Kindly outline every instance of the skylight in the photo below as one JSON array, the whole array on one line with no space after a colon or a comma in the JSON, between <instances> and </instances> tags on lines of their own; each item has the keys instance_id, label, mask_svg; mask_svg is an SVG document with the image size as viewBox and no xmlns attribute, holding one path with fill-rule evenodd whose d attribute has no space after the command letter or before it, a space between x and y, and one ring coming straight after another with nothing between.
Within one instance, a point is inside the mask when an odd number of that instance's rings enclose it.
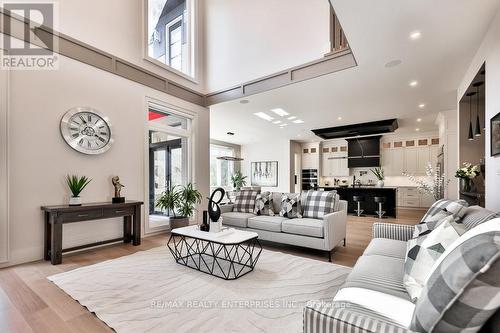
<instances>
[{"instance_id":1,"label":"skylight","mask_svg":"<svg viewBox=\"0 0 500 333\"><path fill-rule=\"evenodd\" d=\"M270 121L274 120L274 118L267 114L263 112L258 112L253 114L260 118L265 120Z\"/></svg>"},{"instance_id":2,"label":"skylight","mask_svg":"<svg viewBox=\"0 0 500 333\"><path fill-rule=\"evenodd\" d=\"M275 108L277 109L272 109L271 111L276 114L282 117L287 116L290 114L286 111L280 108Z\"/></svg>"}]
</instances>

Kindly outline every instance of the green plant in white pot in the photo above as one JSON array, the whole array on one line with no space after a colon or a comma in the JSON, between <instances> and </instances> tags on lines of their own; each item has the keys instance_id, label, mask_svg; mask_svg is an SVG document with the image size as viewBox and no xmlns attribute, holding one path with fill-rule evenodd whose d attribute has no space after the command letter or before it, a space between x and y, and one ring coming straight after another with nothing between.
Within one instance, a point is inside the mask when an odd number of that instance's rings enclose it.
<instances>
[{"instance_id":1,"label":"green plant in white pot","mask_svg":"<svg viewBox=\"0 0 500 333\"><path fill-rule=\"evenodd\" d=\"M66 181L69 188L72 194L69 201L69 205L72 206L78 206L82 204L81 198L80 195L83 190L91 181L92 180L85 176L80 177L76 175L67 175Z\"/></svg>"},{"instance_id":2,"label":"green plant in white pot","mask_svg":"<svg viewBox=\"0 0 500 333\"><path fill-rule=\"evenodd\" d=\"M169 217L171 229L187 226L189 225L189 219L194 213L196 204L200 204L202 197L201 193L195 189L193 184L190 183L185 186L177 185L166 190L156 202L156 207L171 212L173 216Z\"/></svg>"},{"instance_id":3,"label":"green plant in white pot","mask_svg":"<svg viewBox=\"0 0 500 333\"><path fill-rule=\"evenodd\" d=\"M384 176L384 172L382 168L378 167L375 168L370 170L375 176L377 179L378 180L376 186L380 188L384 187L384 181L385 177Z\"/></svg>"}]
</instances>

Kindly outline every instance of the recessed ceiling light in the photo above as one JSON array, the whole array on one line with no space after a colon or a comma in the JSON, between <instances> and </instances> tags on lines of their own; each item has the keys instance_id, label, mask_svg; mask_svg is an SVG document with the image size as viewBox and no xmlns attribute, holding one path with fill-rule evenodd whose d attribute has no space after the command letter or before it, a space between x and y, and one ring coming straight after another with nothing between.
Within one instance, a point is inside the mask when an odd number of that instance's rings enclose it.
<instances>
[{"instance_id":1,"label":"recessed ceiling light","mask_svg":"<svg viewBox=\"0 0 500 333\"><path fill-rule=\"evenodd\" d=\"M227 135L232 136L236 135L232 132L227 132Z\"/></svg>"},{"instance_id":2,"label":"recessed ceiling light","mask_svg":"<svg viewBox=\"0 0 500 333\"><path fill-rule=\"evenodd\" d=\"M270 121L274 120L274 118L263 112L258 112L253 114L256 115L256 116L265 120Z\"/></svg>"},{"instance_id":3,"label":"recessed ceiling light","mask_svg":"<svg viewBox=\"0 0 500 333\"><path fill-rule=\"evenodd\" d=\"M249 102L249 100L245 99L239 101L241 102L239 103L244 104L248 104Z\"/></svg>"},{"instance_id":4,"label":"recessed ceiling light","mask_svg":"<svg viewBox=\"0 0 500 333\"><path fill-rule=\"evenodd\" d=\"M298 124L304 123L304 121L299 119L295 120L294 119L293 123Z\"/></svg>"},{"instance_id":5,"label":"recessed ceiling light","mask_svg":"<svg viewBox=\"0 0 500 333\"><path fill-rule=\"evenodd\" d=\"M421 105L420 103L418 107L421 109L425 108L426 105L423 103L421 103Z\"/></svg>"},{"instance_id":6,"label":"recessed ceiling light","mask_svg":"<svg viewBox=\"0 0 500 333\"><path fill-rule=\"evenodd\" d=\"M271 111L276 114L283 117L283 116L287 116L290 114L284 110L280 108L275 108L277 109L272 109Z\"/></svg>"},{"instance_id":7,"label":"recessed ceiling light","mask_svg":"<svg viewBox=\"0 0 500 333\"><path fill-rule=\"evenodd\" d=\"M416 128L415 131L419 132L420 130L420 128Z\"/></svg>"},{"instance_id":8,"label":"recessed ceiling light","mask_svg":"<svg viewBox=\"0 0 500 333\"><path fill-rule=\"evenodd\" d=\"M418 81L414 80L415 81L412 81L408 84L412 87L416 87L418 85Z\"/></svg>"},{"instance_id":9,"label":"recessed ceiling light","mask_svg":"<svg viewBox=\"0 0 500 333\"><path fill-rule=\"evenodd\" d=\"M418 117L417 122L421 122L422 120L423 119L419 118Z\"/></svg>"},{"instance_id":10,"label":"recessed ceiling light","mask_svg":"<svg viewBox=\"0 0 500 333\"><path fill-rule=\"evenodd\" d=\"M276 124L280 124L282 122L279 120L277 120L272 123Z\"/></svg>"},{"instance_id":11,"label":"recessed ceiling light","mask_svg":"<svg viewBox=\"0 0 500 333\"><path fill-rule=\"evenodd\" d=\"M291 116L287 118L289 120L293 120L297 118L296 116Z\"/></svg>"},{"instance_id":12,"label":"recessed ceiling light","mask_svg":"<svg viewBox=\"0 0 500 333\"><path fill-rule=\"evenodd\" d=\"M289 125L285 123L282 124L278 126L281 128L283 128Z\"/></svg>"},{"instance_id":13,"label":"recessed ceiling light","mask_svg":"<svg viewBox=\"0 0 500 333\"><path fill-rule=\"evenodd\" d=\"M337 119L339 121L343 120L341 119L343 118L339 116Z\"/></svg>"},{"instance_id":14,"label":"recessed ceiling light","mask_svg":"<svg viewBox=\"0 0 500 333\"><path fill-rule=\"evenodd\" d=\"M413 40L417 40L421 38L422 34L420 31L414 31L410 33L410 39Z\"/></svg>"},{"instance_id":15,"label":"recessed ceiling light","mask_svg":"<svg viewBox=\"0 0 500 333\"><path fill-rule=\"evenodd\" d=\"M392 68L400 65L402 62L401 60L397 59L398 60L393 60L386 63L385 66L387 68Z\"/></svg>"}]
</instances>

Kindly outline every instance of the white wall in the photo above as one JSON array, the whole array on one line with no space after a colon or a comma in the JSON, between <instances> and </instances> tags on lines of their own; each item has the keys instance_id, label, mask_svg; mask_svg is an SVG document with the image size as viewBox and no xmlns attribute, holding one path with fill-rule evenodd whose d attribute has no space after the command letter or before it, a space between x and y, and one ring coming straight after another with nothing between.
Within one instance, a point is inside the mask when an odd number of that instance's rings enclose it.
<instances>
[{"instance_id":1,"label":"white wall","mask_svg":"<svg viewBox=\"0 0 500 333\"><path fill-rule=\"evenodd\" d=\"M492 157L490 153L490 119L500 111L500 14L500 10L492 22L488 31L482 42L480 47L458 88L457 105L478 71L484 62L486 63L486 132L485 134L487 139L485 143L486 158L485 162L486 166L486 195L486 208L495 211L500 211L500 181L500 156Z\"/></svg>"},{"instance_id":2,"label":"white wall","mask_svg":"<svg viewBox=\"0 0 500 333\"><path fill-rule=\"evenodd\" d=\"M325 0L230 0L203 0L205 7L205 21L204 40L211 42L206 44L205 74L206 80L206 90L212 92L226 88L320 58L329 51L329 2Z\"/></svg>"},{"instance_id":3,"label":"white wall","mask_svg":"<svg viewBox=\"0 0 500 333\"><path fill-rule=\"evenodd\" d=\"M9 211L10 217L10 264L42 259L43 247L43 220L40 205L67 204L69 193L64 183L65 175L74 173L87 176L94 179L82 194L83 202L110 201L112 195L111 176L119 175L125 187L122 193L129 199L144 200L143 213L147 208L146 181L147 123L146 98L150 97L193 112L196 118L194 132L196 149L194 153L194 180L205 198L209 192L209 114L208 110L65 57L60 57L59 71L12 71L10 77L9 165L10 171ZM59 131L60 119L67 110L76 106L90 106L106 114L111 119L115 141L111 149L103 155L89 156L76 152L63 141ZM64 247L118 237L122 234L121 219L95 221L64 225Z\"/></svg>"},{"instance_id":4,"label":"white wall","mask_svg":"<svg viewBox=\"0 0 500 333\"><path fill-rule=\"evenodd\" d=\"M285 139L277 139L273 141L261 142L256 144L244 145L241 146L241 157L244 159L241 163L241 170L243 175L248 177L251 181L250 169L251 171L251 162L270 161L278 161L278 187L263 187L262 191L286 192L290 192L290 141ZM247 187L251 185L250 180L247 185Z\"/></svg>"},{"instance_id":5,"label":"white wall","mask_svg":"<svg viewBox=\"0 0 500 333\"><path fill-rule=\"evenodd\" d=\"M454 176L459 164L458 158L459 146L458 148L457 114L457 110L447 110L439 113L436 122L439 129L439 134L440 144L444 145L445 163L445 173L450 181L445 190L445 198L454 199L458 199L458 180Z\"/></svg>"},{"instance_id":6,"label":"white wall","mask_svg":"<svg viewBox=\"0 0 500 333\"><path fill-rule=\"evenodd\" d=\"M131 62L139 66L153 71L162 76L178 82L195 90L202 91L203 73L201 69L203 53L203 6L205 1L196 1L199 5L198 13L199 19L197 39L199 53L196 65L198 72L197 80L202 83L194 83L144 59L143 35L144 31L143 26L144 9L143 2L148 0L87 0L83 1L71 0L59 1L59 31L65 34Z\"/></svg>"}]
</instances>

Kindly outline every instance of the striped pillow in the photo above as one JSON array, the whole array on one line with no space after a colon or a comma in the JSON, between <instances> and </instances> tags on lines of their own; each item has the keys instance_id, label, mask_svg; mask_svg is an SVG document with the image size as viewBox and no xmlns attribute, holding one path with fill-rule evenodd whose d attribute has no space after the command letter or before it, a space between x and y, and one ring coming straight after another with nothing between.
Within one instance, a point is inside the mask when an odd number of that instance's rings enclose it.
<instances>
[{"instance_id":1,"label":"striped pillow","mask_svg":"<svg viewBox=\"0 0 500 333\"><path fill-rule=\"evenodd\" d=\"M473 206L468 208L461 222L466 226L467 230L469 230L483 223L498 217L500 217L500 214L495 213L479 206Z\"/></svg>"}]
</instances>

